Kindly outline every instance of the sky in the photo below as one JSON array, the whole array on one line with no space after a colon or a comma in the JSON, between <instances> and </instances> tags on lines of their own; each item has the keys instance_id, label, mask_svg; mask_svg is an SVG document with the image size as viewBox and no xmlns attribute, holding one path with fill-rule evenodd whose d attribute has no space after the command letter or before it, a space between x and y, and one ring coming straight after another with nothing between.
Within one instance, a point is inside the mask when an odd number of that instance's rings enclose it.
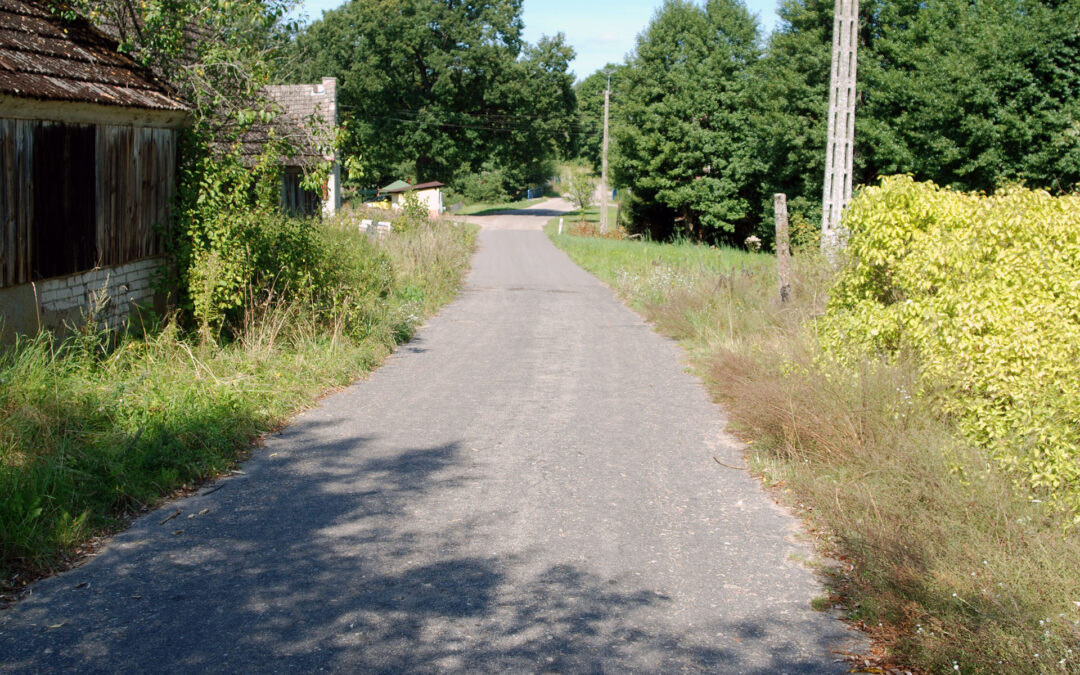
<instances>
[{"instance_id":1,"label":"sky","mask_svg":"<svg viewBox=\"0 0 1080 675\"><path fill-rule=\"evenodd\" d=\"M645 27L664 0L524 0L524 40L534 44L542 35L553 35L560 31L566 34L568 43L574 47L578 57L571 63L571 68L580 80L611 62L619 63L634 46L636 37ZM770 32L778 20L776 14L777 0L745 0L749 10L757 15L764 34ZM300 11L313 19L319 18L324 10L336 8L343 4L343 0L302 0Z\"/></svg>"}]
</instances>

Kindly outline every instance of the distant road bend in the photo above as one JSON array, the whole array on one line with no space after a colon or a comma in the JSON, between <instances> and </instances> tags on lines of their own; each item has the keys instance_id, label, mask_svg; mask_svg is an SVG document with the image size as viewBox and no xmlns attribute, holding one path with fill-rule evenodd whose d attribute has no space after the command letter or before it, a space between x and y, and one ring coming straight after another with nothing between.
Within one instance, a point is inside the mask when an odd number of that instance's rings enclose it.
<instances>
[{"instance_id":1,"label":"distant road bend","mask_svg":"<svg viewBox=\"0 0 1080 675\"><path fill-rule=\"evenodd\" d=\"M863 639L829 614L811 611L810 599L822 591L809 570L792 558L810 551L792 538L797 526L748 475L716 463L742 464L740 449L723 431L724 419L697 381L683 370L681 353L548 242L540 226L569 207L555 199L528 210L474 219L485 227L465 292L368 379L334 395L268 440L238 474L140 519L84 566L37 584L28 598L0 614L0 671L235 672L673 673L845 673L832 650L859 650Z\"/></svg>"}]
</instances>

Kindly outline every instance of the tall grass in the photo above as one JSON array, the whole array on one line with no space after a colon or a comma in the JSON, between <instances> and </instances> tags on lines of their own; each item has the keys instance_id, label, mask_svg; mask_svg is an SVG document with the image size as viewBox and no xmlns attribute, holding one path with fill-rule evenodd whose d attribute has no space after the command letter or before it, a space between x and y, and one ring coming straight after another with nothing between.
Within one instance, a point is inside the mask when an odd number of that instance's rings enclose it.
<instances>
[{"instance_id":1,"label":"tall grass","mask_svg":"<svg viewBox=\"0 0 1080 675\"><path fill-rule=\"evenodd\" d=\"M845 367L819 350L812 322L822 312L831 272L811 254L796 256L794 298L781 306L772 257L687 245L642 244L552 236L575 261L604 280L665 333L682 341L714 396L723 403L737 432L748 440L748 460L756 473L804 516L822 548L838 563L822 567L833 593L825 604L843 603L852 619L877 638L883 665L898 662L930 672L1052 673L1080 671L1080 538L1064 516L1017 494L992 460L962 441L952 422L918 394L918 365L907 358L889 363L866 359Z\"/></svg>"},{"instance_id":2,"label":"tall grass","mask_svg":"<svg viewBox=\"0 0 1080 675\"><path fill-rule=\"evenodd\" d=\"M324 390L346 384L376 366L396 343L410 338L418 324L455 294L468 267L475 231L443 223L419 227L374 241L334 221L319 227L329 276L336 284L319 290L326 297L281 299L270 292L252 294L235 338L224 344L183 334L171 320L139 336L133 333L111 341L91 328L62 340L45 333L0 351L0 588L10 591L36 575L63 566L90 537L117 528L126 517L235 465L256 435L283 423L291 414L313 403Z\"/></svg>"}]
</instances>

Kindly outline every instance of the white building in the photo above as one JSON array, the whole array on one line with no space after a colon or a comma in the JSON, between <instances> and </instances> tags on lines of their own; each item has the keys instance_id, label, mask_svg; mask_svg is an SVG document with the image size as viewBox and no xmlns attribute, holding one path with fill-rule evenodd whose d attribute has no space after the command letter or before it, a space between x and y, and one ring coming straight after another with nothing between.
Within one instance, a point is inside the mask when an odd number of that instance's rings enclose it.
<instances>
[{"instance_id":1,"label":"white building","mask_svg":"<svg viewBox=\"0 0 1080 675\"><path fill-rule=\"evenodd\" d=\"M434 181L414 185L398 182L380 190L381 195L390 195L392 208L401 208L404 202L405 195L411 192L415 194L419 202L427 208L430 217L438 217L443 211L443 205L441 188L445 186L442 182Z\"/></svg>"}]
</instances>

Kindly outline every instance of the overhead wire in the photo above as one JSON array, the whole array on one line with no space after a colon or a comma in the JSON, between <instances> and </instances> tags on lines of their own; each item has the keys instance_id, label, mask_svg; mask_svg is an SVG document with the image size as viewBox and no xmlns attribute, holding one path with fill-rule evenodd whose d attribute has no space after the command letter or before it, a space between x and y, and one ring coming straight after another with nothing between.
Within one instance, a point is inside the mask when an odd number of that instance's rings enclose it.
<instances>
[{"instance_id":1,"label":"overhead wire","mask_svg":"<svg viewBox=\"0 0 1080 675\"><path fill-rule=\"evenodd\" d=\"M556 121L551 118L543 115L496 113L454 113L458 120L452 121L432 115L426 111L411 109L400 109L379 115L367 115L368 119L388 120L404 124L424 124L434 126L493 132L526 131L537 121ZM597 125L577 122L569 122L564 125L577 132L602 133ZM475 119L479 121L464 123L459 120L463 117ZM356 110L356 106L340 105L341 108ZM426 119L419 119L425 112L430 116ZM489 118L492 123L482 123L483 118Z\"/></svg>"}]
</instances>

